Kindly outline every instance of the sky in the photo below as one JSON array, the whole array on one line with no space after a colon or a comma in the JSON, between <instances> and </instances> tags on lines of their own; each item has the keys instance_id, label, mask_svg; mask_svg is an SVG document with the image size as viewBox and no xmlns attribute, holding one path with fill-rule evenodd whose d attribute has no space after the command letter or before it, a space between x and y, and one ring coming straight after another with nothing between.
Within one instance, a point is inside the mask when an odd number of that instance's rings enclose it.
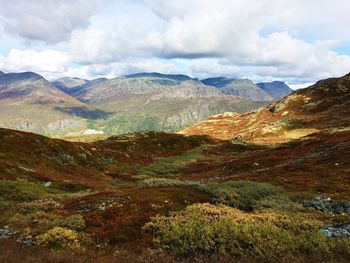
<instances>
[{"instance_id":1,"label":"sky","mask_svg":"<svg viewBox=\"0 0 350 263\"><path fill-rule=\"evenodd\" d=\"M111 77L140 72L159 72L169 74L183 74L199 78L222 76L237 78L248 78L256 82L262 81L283 80L293 87L302 87L324 78L341 76L350 72L350 34L348 29L350 22L350 0L165 0L0 0L0 70L6 72L34 71L49 79L55 79L65 76L77 77L91 79L99 77Z\"/></svg>"}]
</instances>

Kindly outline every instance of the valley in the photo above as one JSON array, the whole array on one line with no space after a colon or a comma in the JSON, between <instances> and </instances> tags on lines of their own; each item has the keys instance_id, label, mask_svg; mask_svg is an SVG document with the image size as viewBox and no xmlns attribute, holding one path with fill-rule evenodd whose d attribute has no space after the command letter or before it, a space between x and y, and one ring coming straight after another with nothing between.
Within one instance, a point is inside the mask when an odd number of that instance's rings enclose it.
<instances>
[{"instance_id":1,"label":"valley","mask_svg":"<svg viewBox=\"0 0 350 263\"><path fill-rule=\"evenodd\" d=\"M113 136L93 135L86 142L77 135L68 141L16 130L0 129L0 250L0 262L47 262L47 257L53 262L182 262L230 262L234 260L246 262L347 262L350 255L350 130L349 126L350 74L343 77L324 80L252 112L244 113L222 113L184 129L178 133L168 133L156 131L143 131ZM161 94L164 98L175 91Z\"/></svg>"}]
</instances>

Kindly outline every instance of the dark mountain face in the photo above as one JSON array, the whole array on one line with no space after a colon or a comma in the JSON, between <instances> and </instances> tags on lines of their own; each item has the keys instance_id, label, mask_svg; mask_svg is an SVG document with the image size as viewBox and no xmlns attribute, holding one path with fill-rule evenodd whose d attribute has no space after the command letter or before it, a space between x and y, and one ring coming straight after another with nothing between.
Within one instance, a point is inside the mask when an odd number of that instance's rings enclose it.
<instances>
[{"instance_id":1,"label":"dark mountain face","mask_svg":"<svg viewBox=\"0 0 350 263\"><path fill-rule=\"evenodd\" d=\"M6 74L4 72L0 71L0 75Z\"/></svg>"},{"instance_id":2,"label":"dark mountain face","mask_svg":"<svg viewBox=\"0 0 350 263\"><path fill-rule=\"evenodd\" d=\"M265 91L272 97L275 99L280 99L292 93L293 91L286 83L279 81L275 81L273 82L257 83L256 85Z\"/></svg>"},{"instance_id":3,"label":"dark mountain face","mask_svg":"<svg viewBox=\"0 0 350 263\"><path fill-rule=\"evenodd\" d=\"M216 77L212 77L214 78L209 78L201 80L201 82L207 85L212 86L219 88L224 86L230 83L235 80L234 78Z\"/></svg>"},{"instance_id":4,"label":"dark mountain face","mask_svg":"<svg viewBox=\"0 0 350 263\"><path fill-rule=\"evenodd\" d=\"M38 74L37 74L33 72L13 73L8 73L6 74L2 72L2 74L0 74L0 85L8 85L12 84L16 82L24 81L28 80L33 81L40 80L44 80L44 78Z\"/></svg>"}]
</instances>

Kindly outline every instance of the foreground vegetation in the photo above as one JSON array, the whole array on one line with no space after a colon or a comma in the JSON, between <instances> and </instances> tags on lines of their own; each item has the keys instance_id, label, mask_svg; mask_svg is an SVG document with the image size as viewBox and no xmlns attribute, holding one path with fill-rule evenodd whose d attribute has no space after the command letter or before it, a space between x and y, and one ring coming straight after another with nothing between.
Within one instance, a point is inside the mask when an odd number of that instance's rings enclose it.
<instances>
[{"instance_id":1,"label":"foreground vegetation","mask_svg":"<svg viewBox=\"0 0 350 263\"><path fill-rule=\"evenodd\" d=\"M314 215L306 213L290 213L271 211L261 211L257 213L247 213L224 205L196 204L188 207L182 211L173 213L169 216L155 216L151 222L145 225L144 230L151 232L155 236L154 243L161 248L167 249L177 254L188 255L199 253L216 254L228 254L238 257L247 256L258 259L278 261L285 256L318 255L325 259L344 258L350 258L350 239L329 239L320 232L323 222Z\"/></svg>"},{"instance_id":2,"label":"foreground vegetation","mask_svg":"<svg viewBox=\"0 0 350 263\"><path fill-rule=\"evenodd\" d=\"M346 262L350 255L350 238L345 236L333 237L326 236L323 229L336 223L350 223L350 213L311 209L304 205L305 200L313 200L320 195L320 189L308 176L308 167L291 166L294 155L290 154L291 149L299 147L297 143L274 148L245 144L233 144L211 140L203 136L189 137L159 133L144 133L113 137L101 142L85 143L72 143L19 133L15 135L9 132L0 135L1 146L0 158L0 262L224 262L323 262ZM326 200L329 196L344 203L348 198L346 191L349 185L340 172L332 184L323 177L317 183L329 187L322 192ZM293 179L292 169L305 171L303 179L305 188L297 188L293 183L279 178L287 171ZM329 163L337 172L348 167L334 164L334 159L324 159L312 166L316 172ZM338 147L340 153L345 161L347 150ZM310 139L306 144L310 149L314 142ZM318 138L315 143L319 150L320 142ZM341 136L341 146L347 145ZM18 150L25 145L32 147ZM317 155L312 161L317 162ZM287 165L280 168L281 163Z\"/></svg>"}]
</instances>

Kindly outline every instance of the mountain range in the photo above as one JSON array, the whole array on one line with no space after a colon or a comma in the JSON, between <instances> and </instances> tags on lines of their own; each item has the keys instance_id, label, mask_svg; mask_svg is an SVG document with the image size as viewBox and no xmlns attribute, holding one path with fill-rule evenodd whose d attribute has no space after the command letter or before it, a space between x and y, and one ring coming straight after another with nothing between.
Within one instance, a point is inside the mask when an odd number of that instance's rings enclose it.
<instances>
[{"instance_id":1,"label":"mountain range","mask_svg":"<svg viewBox=\"0 0 350 263\"><path fill-rule=\"evenodd\" d=\"M141 73L109 79L103 78L89 80L67 77L50 82L34 72L12 73L2 73L0 75L0 119L2 127L30 131L49 136L72 136L81 134L87 129L99 131L109 134L119 134L144 130L167 131L178 131L190 125L207 118L212 115L230 111L243 113L256 109L292 92L285 84L265 83L262 89L248 79L243 80L223 78L216 78L201 80L183 75L168 75L157 73Z\"/></svg>"}]
</instances>

